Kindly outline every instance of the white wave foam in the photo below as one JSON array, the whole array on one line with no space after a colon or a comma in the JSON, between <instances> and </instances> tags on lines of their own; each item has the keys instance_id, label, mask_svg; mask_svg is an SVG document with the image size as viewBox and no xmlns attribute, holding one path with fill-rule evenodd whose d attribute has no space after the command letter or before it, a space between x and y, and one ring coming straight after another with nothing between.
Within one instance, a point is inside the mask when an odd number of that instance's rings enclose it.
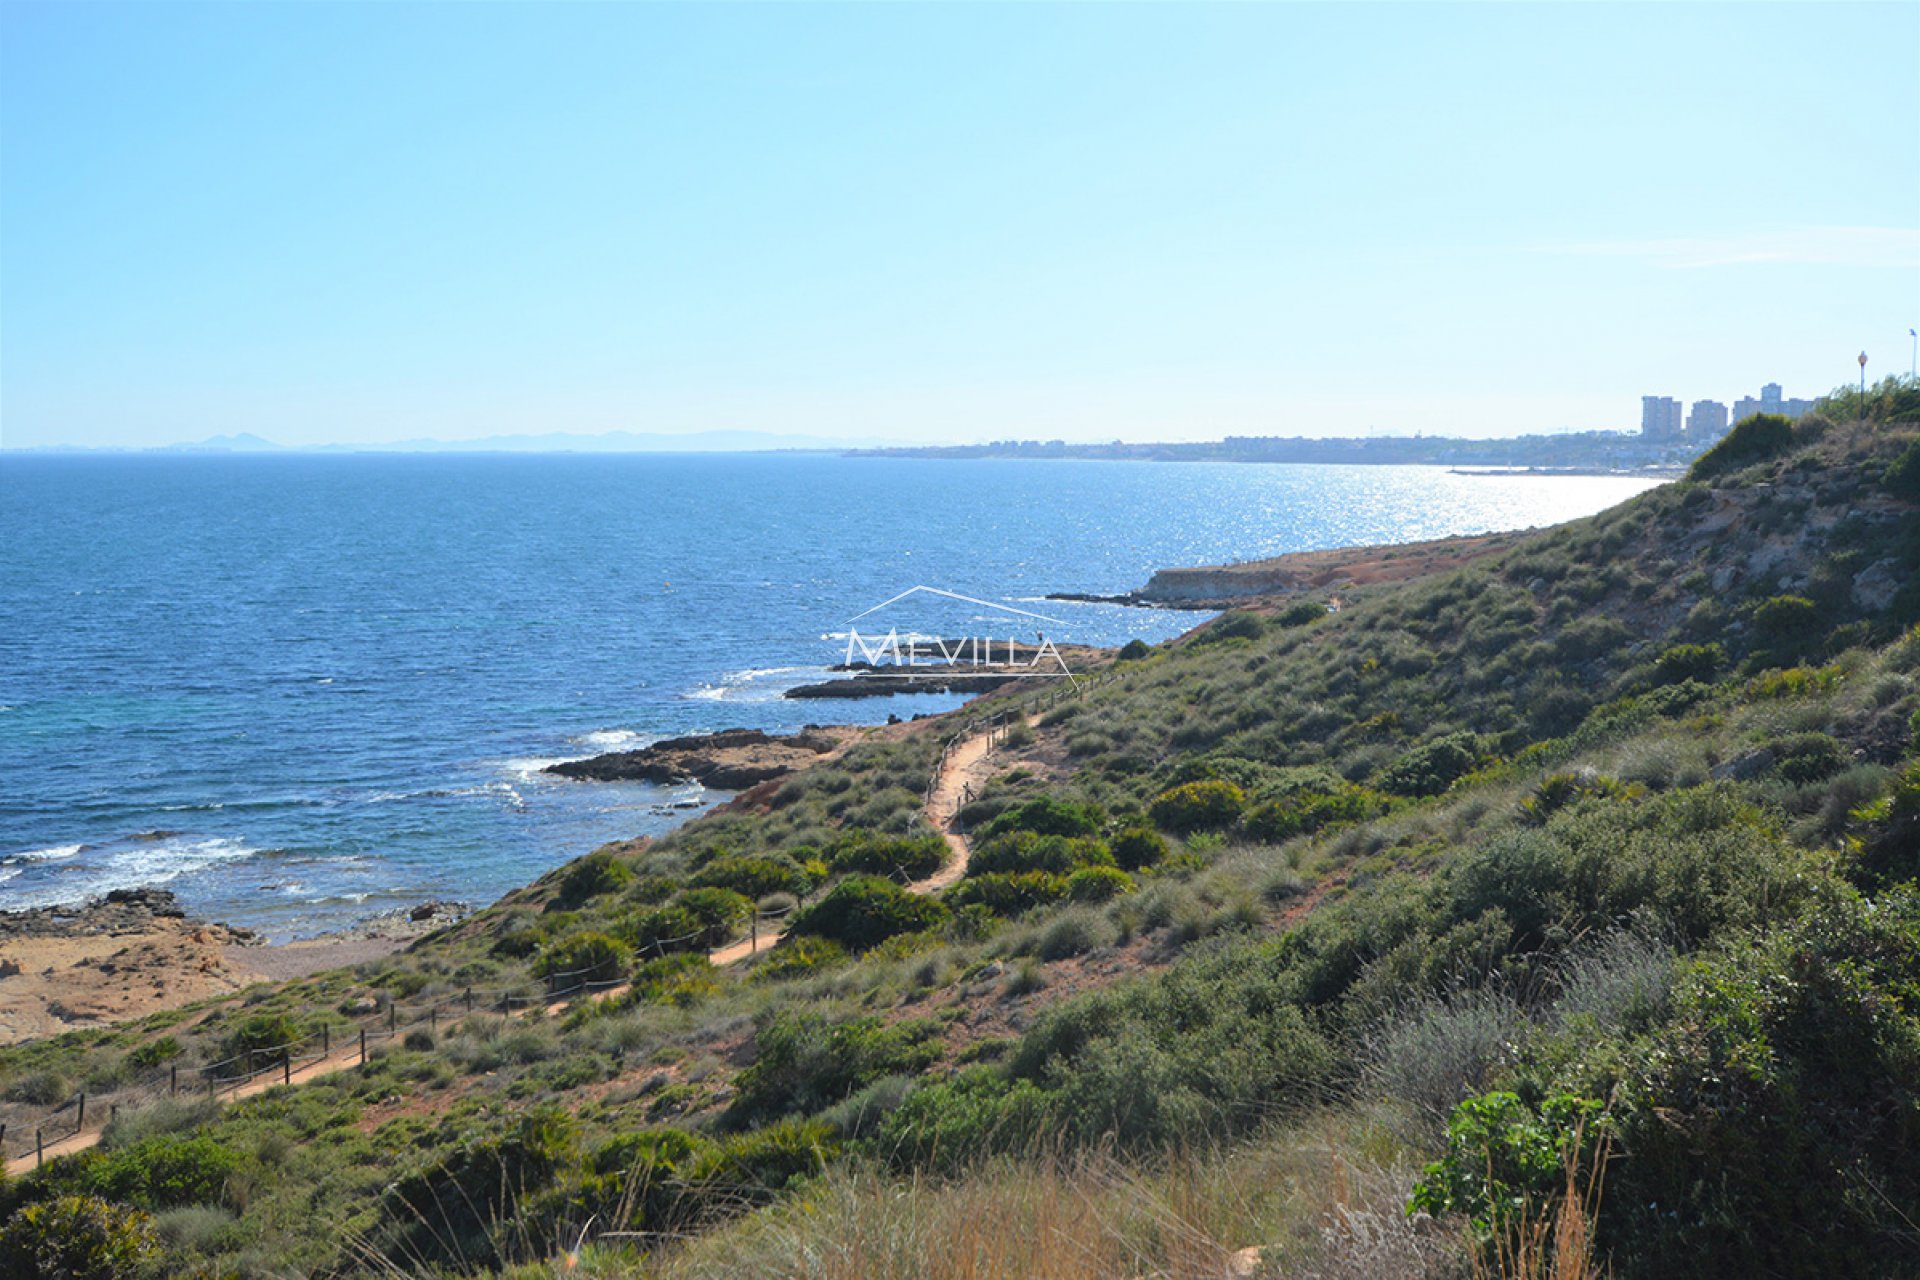
<instances>
[{"instance_id":1,"label":"white wave foam","mask_svg":"<svg viewBox=\"0 0 1920 1280\"><path fill-rule=\"evenodd\" d=\"M620 750L635 749L656 739L629 729L595 730L570 739L597 754Z\"/></svg>"},{"instance_id":2,"label":"white wave foam","mask_svg":"<svg viewBox=\"0 0 1920 1280\"><path fill-rule=\"evenodd\" d=\"M786 689L803 682L790 678L802 674L823 679L828 673L826 668L815 666L782 666L778 667L748 668L723 674L718 682L706 683L684 694L687 699L705 701L770 701L778 698Z\"/></svg>"},{"instance_id":3,"label":"white wave foam","mask_svg":"<svg viewBox=\"0 0 1920 1280\"><path fill-rule=\"evenodd\" d=\"M16 909L76 903L118 889L164 885L192 872L262 854L235 837L182 836L153 841L132 840L110 844L80 847L87 857L68 856L50 864L22 864L0 893L0 907Z\"/></svg>"},{"instance_id":4,"label":"white wave foam","mask_svg":"<svg viewBox=\"0 0 1920 1280\"><path fill-rule=\"evenodd\" d=\"M33 863L64 860L76 856L86 847L82 844L67 844L36 849L25 850L0 856L0 864Z\"/></svg>"}]
</instances>

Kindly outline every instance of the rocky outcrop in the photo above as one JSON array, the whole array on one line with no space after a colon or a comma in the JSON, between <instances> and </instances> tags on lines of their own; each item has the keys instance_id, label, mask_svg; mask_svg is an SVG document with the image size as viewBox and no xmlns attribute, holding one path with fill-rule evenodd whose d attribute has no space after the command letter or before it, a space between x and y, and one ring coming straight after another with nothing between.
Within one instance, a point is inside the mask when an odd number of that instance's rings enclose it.
<instances>
[{"instance_id":1,"label":"rocky outcrop","mask_svg":"<svg viewBox=\"0 0 1920 1280\"><path fill-rule=\"evenodd\" d=\"M582 780L605 781L643 781L666 785L692 781L719 790L742 790L785 775L836 752L853 732L849 729L808 726L797 734L779 736L752 729L730 729L710 734L665 739L638 750L610 753L582 760L562 762L547 767L546 773Z\"/></svg>"},{"instance_id":2,"label":"rocky outcrop","mask_svg":"<svg viewBox=\"0 0 1920 1280\"><path fill-rule=\"evenodd\" d=\"M1354 547L1294 553L1268 559L1226 565L1172 568L1157 570L1143 588L1118 596L1089 596L1060 593L1048 598L1201 610L1231 608L1250 599L1351 586L1400 581L1451 570L1512 545L1519 533L1504 533L1384 546Z\"/></svg>"},{"instance_id":3,"label":"rocky outcrop","mask_svg":"<svg viewBox=\"0 0 1920 1280\"><path fill-rule=\"evenodd\" d=\"M929 669L923 674L910 675L865 671L848 678L798 686L784 691L782 696L791 699L850 699L892 696L906 694L984 693L1000 687L1016 677L1009 675L984 675Z\"/></svg>"},{"instance_id":4,"label":"rocky outcrop","mask_svg":"<svg viewBox=\"0 0 1920 1280\"><path fill-rule=\"evenodd\" d=\"M176 922L218 935L221 941L249 943L257 936L249 930L187 920L187 915L172 892L162 889L145 887L110 891L105 897L80 905L64 905L0 913L0 940L40 937L111 937L151 933L159 921Z\"/></svg>"}]
</instances>

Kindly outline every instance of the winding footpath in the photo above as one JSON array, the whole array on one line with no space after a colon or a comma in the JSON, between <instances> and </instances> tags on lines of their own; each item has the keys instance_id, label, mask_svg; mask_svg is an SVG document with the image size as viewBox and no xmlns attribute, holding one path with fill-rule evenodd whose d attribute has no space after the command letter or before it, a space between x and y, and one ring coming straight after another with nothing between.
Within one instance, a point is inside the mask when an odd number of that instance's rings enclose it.
<instances>
[{"instance_id":1,"label":"winding footpath","mask_svg":"<svg viewBox=\"0 0 1920 1280\"><path fill-rule=\"evenodd\" d=\"M988 776L994 735L990 730L974 734L945 753L922 813L947 842L952 857L935 875L908 885L909 892L929 895L952 885L965 875L971 853L969 838L953 828L960 809ZM297 1085L360 1065L361 1051L358 1040L348 1040L333 1051L286 1072L265 1072L217 1095L222 1103L259 1095L275 1088ZM708 958L714 966L731 965L772 948L784 935L783 929L761 928L748 938L710 952ZM101 1141L103 1129L95 1128L67 1135L44 1145L43 1156L49 1160L91 1149ZM568 998L515 1011L507 1016L522 1017L535 1012L551 1018L565 1012L574 1002ZM0 1169L14 1175L34 1167L35 1155L31 1152L0 1161ZM630 989L625 983L591 995L593 1000L606 1000Z\"/></svg>"}]
</instances>

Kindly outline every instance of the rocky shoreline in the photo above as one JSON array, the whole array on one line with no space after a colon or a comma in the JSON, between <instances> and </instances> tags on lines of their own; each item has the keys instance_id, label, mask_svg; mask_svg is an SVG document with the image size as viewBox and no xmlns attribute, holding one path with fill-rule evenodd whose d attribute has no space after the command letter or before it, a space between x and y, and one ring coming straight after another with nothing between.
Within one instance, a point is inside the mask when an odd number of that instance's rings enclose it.
<instances>
[{"instance_id":1,"label":"rocky shoreline","mask_svg":"<svg viewBox=\"0 0 1920 1280\"><path fill-rule=\"evenodd\" d=\"M707 734L666 739L636 750L608 753L586 759L556 763L545 768L544 773L580 780L603 781L642 781L665 785L693 782L715 790L743 790L786 775L837 752L862 731L854 727L810 725L791 735L777 735L754 729L735 728Z\"/></svg>"}]
</instances>

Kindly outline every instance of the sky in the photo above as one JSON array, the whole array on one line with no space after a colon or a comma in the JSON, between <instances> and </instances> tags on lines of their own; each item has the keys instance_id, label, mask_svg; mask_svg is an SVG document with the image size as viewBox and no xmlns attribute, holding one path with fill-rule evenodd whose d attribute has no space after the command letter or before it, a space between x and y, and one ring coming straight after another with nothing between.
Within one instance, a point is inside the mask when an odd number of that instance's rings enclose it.
<instances>
[{"instance_id":1,"label":"sky","mask_svg":"<svg viewBox=\"0 0 1920 1280\"><path fill-rule=\"evenodd\" d=\"M0 446L143 446L249 431L288 445L540 432L748 430L915 442L998 439L1195 440L1234 434L1504 434L1638 426L1641 394L1733 400L1772 380L1808 397L1858 376L1907 372L1920 315L1920 4L1065 5L0 3Z\"/></svg>"}]
</instances>

